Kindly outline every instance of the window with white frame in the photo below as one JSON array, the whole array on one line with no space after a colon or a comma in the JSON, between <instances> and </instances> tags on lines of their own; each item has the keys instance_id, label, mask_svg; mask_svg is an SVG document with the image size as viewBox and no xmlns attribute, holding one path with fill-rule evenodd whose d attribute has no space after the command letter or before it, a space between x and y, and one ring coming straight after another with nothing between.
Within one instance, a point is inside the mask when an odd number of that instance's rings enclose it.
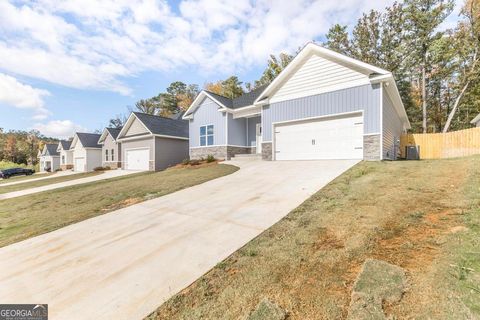
<instances>
[{"instance_id":1,"label":"window with white frame","mask_svg":"<svg viewBox=\"0 0 480 320\"><path fill-rule=\"evenodd\" d=\"M200 146L210 146L214 144L214 126L212 125L208 125L204 126L201 126L200 129Z\"/></svg>"},{"instance_id":2,"label":"window with white frame","mask_svg":"<svg viewBox=\"0 0 480 320\"><path fill-rule=\"evenodd\" d=\"M108 149L106 149L105 152L105 161L109 161L109 156L108 158L109 154Z\"/></svg>"},{"instance_id":3,"label":"window with white frame","mask_svg":"<svg viewBox=\"0 0 480 320\"><path fill-rule=\"evenodd\" d=\"M111 149L111 160L114 161L115 161L114 156L114 149Z\"/></svg>"},{"instance_id":4,"label":"window with white frame","mask_svg":"<svg viewBox=\"0 0 480 320\"><path fill-rule=\"evenodd\" d=\"M65 164L65 157L63 154L61 158L62 160L62 164Z\"/></svg>"}]
</instances>

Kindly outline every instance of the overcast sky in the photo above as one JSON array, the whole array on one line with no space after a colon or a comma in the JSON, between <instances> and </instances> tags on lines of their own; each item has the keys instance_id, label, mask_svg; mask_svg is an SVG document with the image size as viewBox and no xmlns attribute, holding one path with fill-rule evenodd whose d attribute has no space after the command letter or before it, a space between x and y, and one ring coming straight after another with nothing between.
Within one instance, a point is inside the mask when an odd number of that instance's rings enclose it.
<instances>
[{"instance_id":1,"label":"overcast sky","mask_svg":"<svg viewBox=\"0 0 480 320\"><path fill-rule=\"evenodd\" d=\"M309 0L252 1L244 0L196 0L174 1L150 0L28 0L0 0L0 127L7 129L37 129L47 136L64 137L71 136L74 131L91 131L103 128L114 115L127 112L127 106L133 106L136 100L150 97L163 91L173 80L199 84L223 79L235 73L244 81L252 81L260 77L270 53L294 52L308 41L322 41L330 26L336 23L352 26L363 12L372 9L381 9L394 2L389 0L345 0L339 1ZM458 18L458 9L463 0L458 0L457 10L449 17L446 26L453 25Z\"/></svg>"}]
</instances>

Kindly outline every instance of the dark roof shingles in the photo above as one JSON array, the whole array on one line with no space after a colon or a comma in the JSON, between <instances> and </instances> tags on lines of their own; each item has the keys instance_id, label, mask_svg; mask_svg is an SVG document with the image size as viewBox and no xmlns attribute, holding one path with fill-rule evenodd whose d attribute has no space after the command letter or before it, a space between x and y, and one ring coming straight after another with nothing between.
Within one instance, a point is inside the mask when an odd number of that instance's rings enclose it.
<instances>
[{"instance_id":1,"label":"dark roof shingles","mask_svg":"<svg viewBox=\"0 0 480 320\"><path fill-rule=\"evenodd\" d=\"M118 135L120 132L122 128L123 127L115 128L108 127L106 128L107 130L113 138L115 140L117 139Z\"/></svg>"},{"instance_id":2,"label":"dark roof shingles","mask_svg":"<svg viewBox=\"0 0 480 320\"><path fill-rule=\"evenodd\" d=\"M188 121L182 120L178 120L159 116L136 112L134 113L137 117L147 128L150 131L154 134L159 135L172 136L176 137L189 138Z\"/></svg>"},{"instance_id":3,"label":"dark roof shingles","mask_svg":"<svg viewBox=\"0 0 480 320\"><path fill-rule=\"evenodd\" d=\"M84 148L101 148L102 146L98 144L98 141L101 135L100 134L84 133L80 133L76 132L77 136L81 143Z\"/></svg>"},{"instance_id":4,"label":"dark roof shingles","mask_svg":"<svg viewBox=\"0 0 480 320\"><path fill-rule=\"evenodd\" d=\"M61 140L60 143L64 151L65 150L69 150L71 145L72 140L71 142L71 140L66 141L68 140Z\"/></svg>"},{"instance_id":5,"label":"dark roof shingles","mask_svg":"<svg viewBox=\"0 0 480 320\"><path fill-rule=\"evenodd\" d=\"M58 144L46 144L46 154L52 156L59 156L59 152L57 152L57 150Z\"/></svg>"}]
</instances>

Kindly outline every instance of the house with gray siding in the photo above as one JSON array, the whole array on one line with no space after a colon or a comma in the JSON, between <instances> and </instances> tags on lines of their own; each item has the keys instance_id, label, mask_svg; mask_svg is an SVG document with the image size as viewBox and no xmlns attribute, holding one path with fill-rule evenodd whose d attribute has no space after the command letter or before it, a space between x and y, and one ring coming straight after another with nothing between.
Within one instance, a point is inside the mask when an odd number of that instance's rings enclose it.
<instances>
[{"instance_id":1,"label":"house with gray siding","mask_svg":"<svg viewBox=\"0 0 480 320\"><path fill-rule=\"evenodd\" d=\"M186 120L169 118L137 112L132 112L125 124L118 134L116 141L121 144L121 159L122 168L126 170L133 170L154 171L161 170L179 163L183 160L188 158L189 146L188 142L189 138L188 123Z\"/></svg>"},{"instance_id":2,"label":"house with gray siding","mask_svg":"<svg viewBox=\"0 0 480 320\"><path fill-rule=\"evenodd\" d=\"M98 144L102 145L102 167L109 167L112 169L116 169L121 168L121 143L116 140L122 128L110 128L108 127L103 130L102 134L99 139Z\"/></svg>"},{"instance_id":3,"label":"house with gray siding","mask_svg":"<svg viewBox=\"0 0 480 320\"><path fill-rule=\"evenodd\" d=\"M345 56L309 42L298 54L284 70L267 86L258 88L237 98L231 99L204 90L199 94L182 117L189 122L189 156L194 159L211 154L218 158L229 159L237 154L257 154L266 160L356 159L372 160L396 159L399 153L399 136L411 127L392 74L388 71Z\"/></svg>"}]
</instances>

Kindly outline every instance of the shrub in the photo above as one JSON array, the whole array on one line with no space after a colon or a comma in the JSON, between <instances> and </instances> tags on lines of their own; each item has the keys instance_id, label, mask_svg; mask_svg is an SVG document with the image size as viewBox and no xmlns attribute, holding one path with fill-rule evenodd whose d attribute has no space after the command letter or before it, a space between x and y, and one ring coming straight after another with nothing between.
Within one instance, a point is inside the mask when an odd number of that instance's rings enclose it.
<instances>
[{"instance_id":1,"label":"shrub","mask_svg":"<svg viewBox=\"0 0 480 320\"><path fill-rule=\"evenodd\" d=\"M19 168L17 167L26 168L35 169L35 166L28 166L22 163L20 163L20 164L8 161L3 160L1 161L0 162L0 170L14 168ZM38 171L37 169L36 171Z\"/></svg>"},{"instance_id":2,"label":"shrub","mask_svg":"<svg viewBox=\"0 0 480 320\"><path fill-rule=\"evenodd\" d=\"M188 163L190 163L190 165L195 166L195 165L199 165L201 162L201 160L192 160Z\"/></svg>"},{"instance_id":3,"label":"shrub","mask_svg":"<svg viewBox=\"0 0 480 320\"><path fill-rule=\"evenodd\" d=\"M182 163L184 165L189 165L190 163L190 159L187 158L183 160Z\"/></svg>"},{"instance_id":4,"label":"shrub","mask_svg":"<svg viewBox=\"0 0 480 320\"><path fill-rule=\"evenodd\" d=\"M104 167L98 166L100 167L96 167L92 170L95 171L103 171L106 169Z\"/></svg>"},{"instance_id":5,"label":"shrub","mask_svg":"<svg viewBox=\"0 0 480 320\"><path fill-rule=\"evenodd\" d=\"M105 165L104 170L111 170L111 167L110 166L106 166Z\"/></svg>"},{"instance_id":6,"label":"shrub","mask_svg":"<svg viewBox=\"0 0 480 320\"><path fill-rule=\"evenodd\" d=\"M55 170L55 172L59 172L63 170L59 168Z\"/></svg>"},{"instance_id":7,"label":"shrub","mask_svg":"<svg viewBox=\"0 0 480 320\"><path fill-rule=\"evenodd\" d=\"M214 156L212 155L208 155L206 159L206 162L209 163L214 162L216 160Z\"/></svg>"}]
</instances>

